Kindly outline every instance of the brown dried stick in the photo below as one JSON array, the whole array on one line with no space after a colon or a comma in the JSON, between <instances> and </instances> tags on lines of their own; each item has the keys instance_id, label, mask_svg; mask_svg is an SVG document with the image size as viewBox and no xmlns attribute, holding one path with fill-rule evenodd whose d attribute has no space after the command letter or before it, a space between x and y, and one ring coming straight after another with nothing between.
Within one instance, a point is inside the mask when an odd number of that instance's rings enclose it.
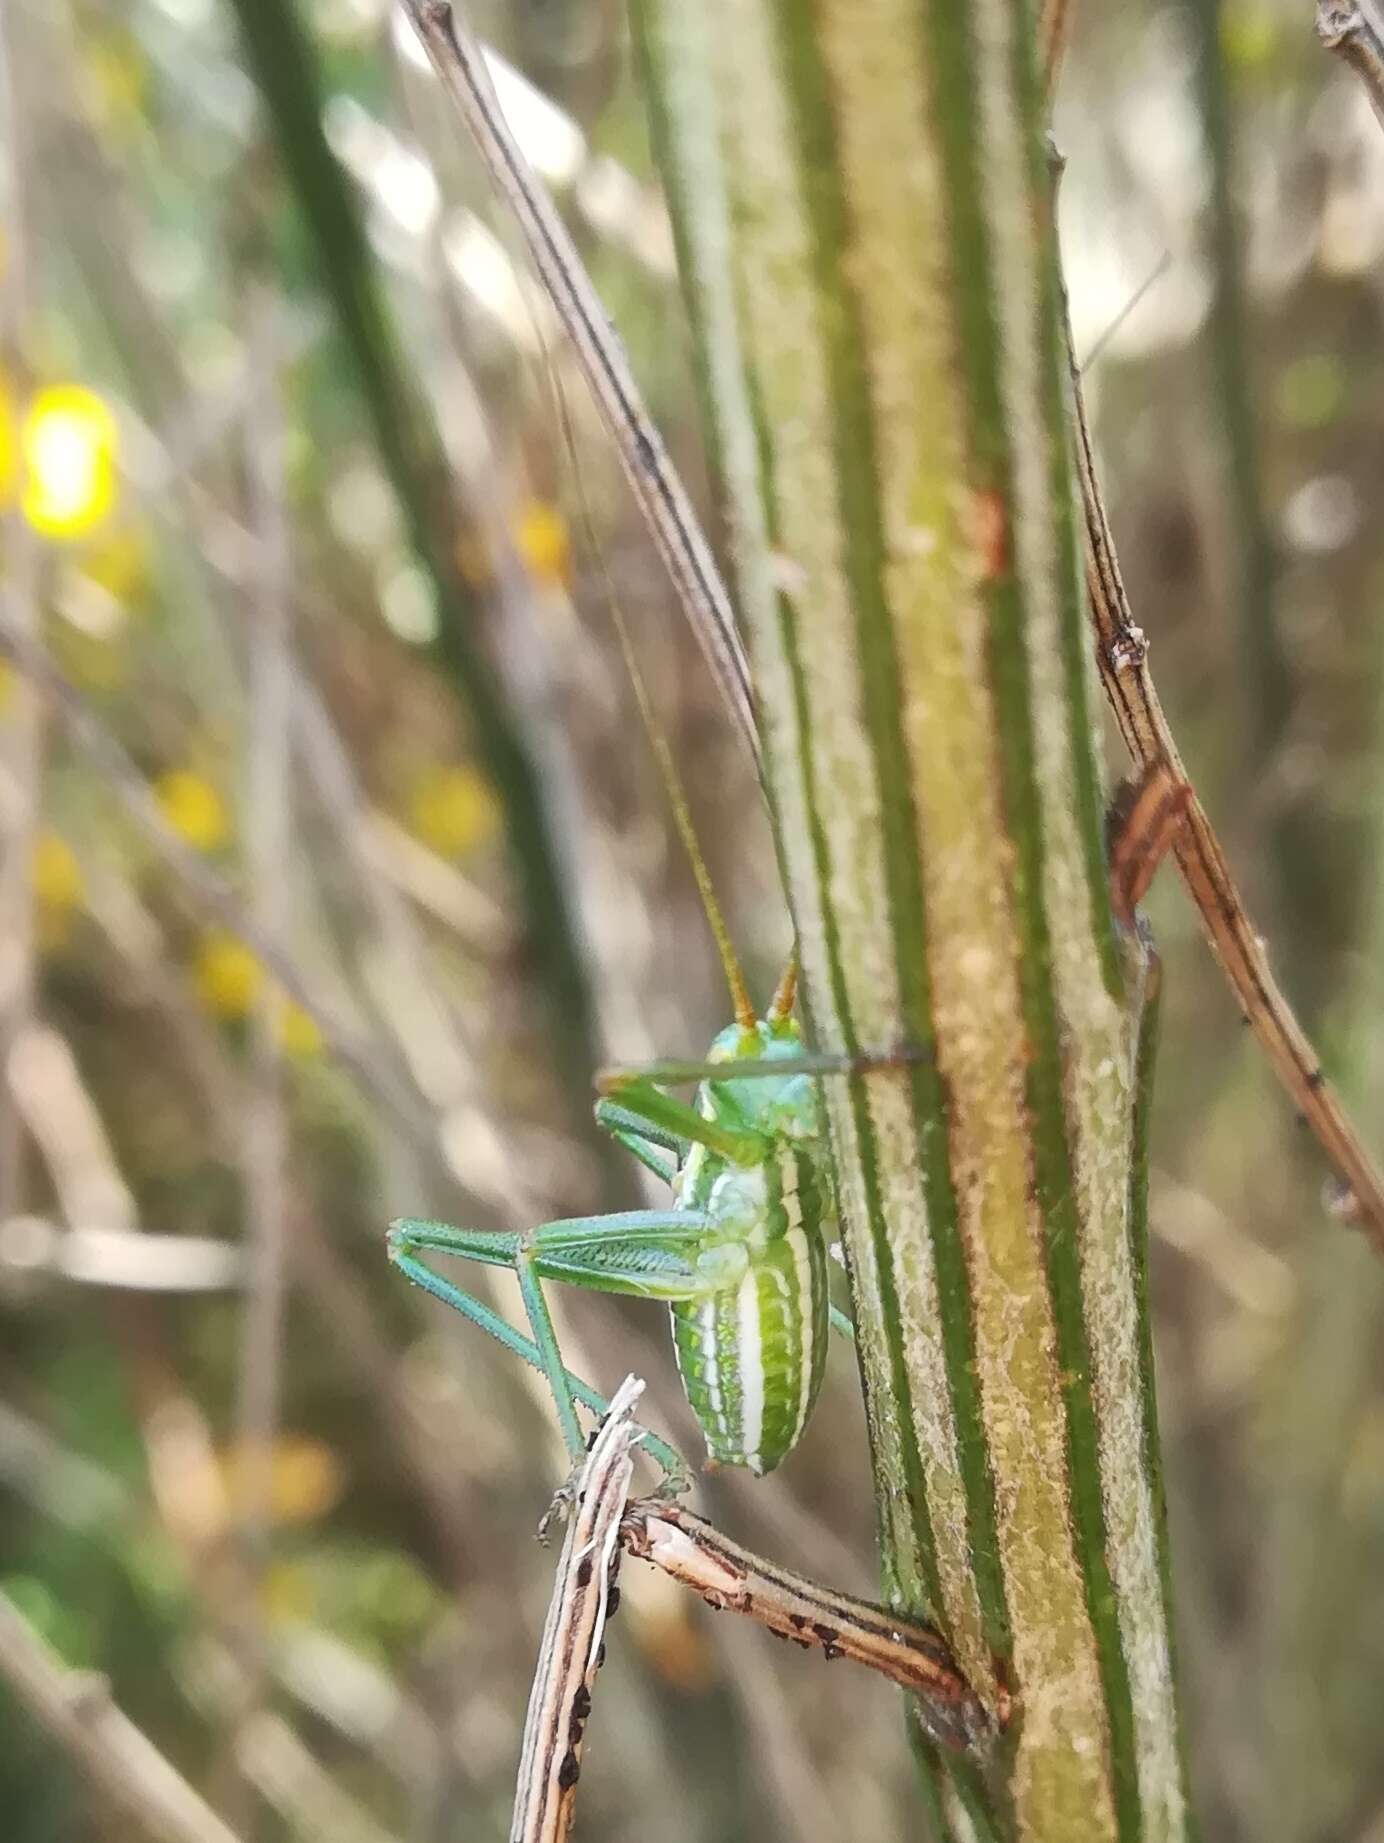
<instances>
[{"instance_id":1,"label":"brown dried stick","mask_svg":"<svg viewBox=\"0 0 1384 1843\"><path fill-rule=\"evenodd\" d=\"M574 1504L559 1563L526 1717L510 1843L562 1843L571 1827L585 1729L595 1676L604 1655L604 1625L619 1603L615 1582L621 1556L620 1536L633 1470L632 1448L640 1433L632 1414L644 1383L629 1376L617 1391L595 1437L573 1492Z\"/></svg>"},{"instance_id":2,"label":"brown dried stick","mask_svg":"<svg viewBox=\"0 0 1384 1843\"><path fill-rule=\"evenodd\" d=\"M1348 1193L1341 1212L1361 1221L1376 1249L1384 1256L1384 1180L1327 1080L1313 1048L1271 972L1263 944L1245 910L1217 836L1185 772L1147 664L1147 639L1134 621L1121 576L1096 470L1081 383L1068 328L1067 341L1073 398L1076 457L1085 523L1087 574L1098 666L1102 683L1129 752L1142 770L1158 769L1160 781L1185 789L1183 821L1172 832L1171 849L1215 956L1236 993L1246 1019L1271 1064Z\"/></svg>"},{"instance_id":3,"label":"brown dried stick","mask_svg":"<svg viewBox=\"0 0 1384 1843\"><path fill-rule=\"evenodd\" d=\"M812 1581L753 1554L680 1505L661 1499L642 1499L628 1508L621 1536L627 1549L693 1589L715 1609L743 1612L779 1635L805 1647L819 1647L828 1659L844 1655L893 1680L916 1696L920 1718L932 1738L952 1747L964 1750L990 1741L1010 1717L1009 1696L1001 1684L994 1687L994 1710L988 1709L958 1669L947 1644L934 1628Z\"/></svg>"}]
</instances>

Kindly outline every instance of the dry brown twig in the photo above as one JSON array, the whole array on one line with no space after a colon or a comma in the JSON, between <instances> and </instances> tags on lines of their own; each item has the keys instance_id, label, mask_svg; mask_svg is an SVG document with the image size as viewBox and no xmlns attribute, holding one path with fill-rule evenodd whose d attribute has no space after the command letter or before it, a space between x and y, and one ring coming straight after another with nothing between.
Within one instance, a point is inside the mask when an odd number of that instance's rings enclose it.
<instances>
[{"instance_id":1,"label":"dry brown twig","mask_svg":"<svg viewBox=\"0 0 1384 1843\"><path fill-rule=\"evenodd\" d=\"M1169 847L1200 916L1208 940L1263 1051L1346 1188L1336 1213L1361 1221L1377 1251L1384 1255L1384 1179L1364 1146L1271 971L1264 946L1245 909L1215 831L1185 771L1149 670L1147 638L1135 623L1123 583L1097 475L1081 380L1067 331L1078 474L1085 524L1088 586L1098 671L1128 752L1146 777L1155 776L1162 790L1176 789L1181 818L1167 833Z\"/></svg>"},{"instance_id":2,"label":"dry brown twig","mask_svg":"<svg viewBox=\"0 0 1384 1843\"><path fill-rule=\"evenodd\" d=\"M585 1730L596 1673L604 1657L604 1626L618 1603L619 1537L633 1473L632 1449L640 1434L632 1413L645 1385L631 1375L619 1386L572 1491L573 1505L559 1562L526 1718L510 1843L561 1843L571 1826Z\"/></svg>"},{"instance_id":3,"label":"dry brown twig","mask_svg":"<svg viewBox=\"0 0 1384 1843\"><path fill-rule=\"evenodd\" d=\"M760 754L749 667L728 591L690 501L643 401L621 344L555 208L511 134L494 93L482 52L462 9L444 0L404 0L405 8L444 87L475 141L499 195L508 203L612 437L631 488L723 698L756 762Z\"/></svg>"},{"instance_id":4,"label":"dry brown twig","mask_svg":"<svg viewBox=\"0 0 1384 1843\"><path fill-rule=\"evenodd\" d=\"M932 1739L961 1750L991 1742L1011 1716L1008 1692L997 1682L988 1708L960 1672L942 1636L932 1627L817 1583L758 1557L679 1504L655 1497L628 1503L638 1429L632 1414L644 1384L629 1376L616 1393L571 1492L573 1507L558 1567L525 1726L510 1843L560 1843L570 1827L595 1676L603 1658L605 1625L618 1606L617 1580L622 1550L650 1562L721 1610L736 1611L805 1648L819 1648L827 1659L844 1655L911 1691L920 1721Z\"/></svg>"},{"instance_id":5,"label":"dry brown twig","mask_svg":"<svg viewBox=\"0 0 1384 1843\"><path fill-rule=\"evenodd\" d=\"M932 1738L959 1750L986 1744L1007 1722L1011 1713L1008 1693L996 1684L993 1710L987 1708L957 1667L949 1648L935 1628L871 1603L828 1588L752 1554L680 1504L644 1498L628 1508L621 1537L629 1552L652 1563L696 1592L714 1608L744 1613L781 1637L807 1648L820 1648L826 1658L847 1657L891 1679L914 1695L921 1722Z\"/></svg>"}]
</instances>

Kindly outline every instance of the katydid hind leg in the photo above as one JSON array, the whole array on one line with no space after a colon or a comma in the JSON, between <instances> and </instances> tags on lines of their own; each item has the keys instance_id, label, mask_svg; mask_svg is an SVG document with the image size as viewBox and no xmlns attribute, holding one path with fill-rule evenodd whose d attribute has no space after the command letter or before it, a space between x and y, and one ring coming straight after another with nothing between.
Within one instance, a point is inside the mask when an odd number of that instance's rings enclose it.
<instances>
[{"instance_id":1,"label":"katydid hind leg","mask_svg":"<svg viewBox=\"0 0 1384 1843\"><path fill-rule=\"evenodd\" d=\"M503 1347L552 1381L543 1351L480 1299L447 1281L406 1250L404 1244L391 1240L390 1259L409 1281L458 1312ZM667 1487L676 1490L685 1488L689 1467L677 1451L653 1434L645 1432L638 1442L664 1473ZM563 1367L564 1391L600 1417L608 1411L609 1403L590 1383Z\"/></svg>"}]
</instances>

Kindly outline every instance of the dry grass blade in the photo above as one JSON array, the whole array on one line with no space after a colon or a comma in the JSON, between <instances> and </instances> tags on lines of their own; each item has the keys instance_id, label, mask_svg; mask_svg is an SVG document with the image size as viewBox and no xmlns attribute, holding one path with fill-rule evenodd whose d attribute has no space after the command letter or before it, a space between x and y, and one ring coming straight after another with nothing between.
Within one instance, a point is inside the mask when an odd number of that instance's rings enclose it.
<instances>
[{"instance_id":1,"label":"dry grass blade","mask_svg":"<svg viewBox=\"0 0 1384 1843\"><path fill-rule=\"evenodd\" d=\"M51 1653L8 1599L0 1594L0 1675L81 1770L103 1808L113 1806L131 1815L149 1836L171 1843L236 1843L235 1835L112 1701L105 1679L94 1673L69 1670Z\"/></svg>"},{"instance_id":2,"label":"dry grass blade","mask_svg":"<svg viewBox=\"0 0 1384 1843\"><path fill-rule=\"evenodd\" d=\"M574 1503L559 1563L526 1719L510 1843L560 1843L570 1829L593 1682L602 1657L605 1623L615 1608L615 1582L620 1560L620 1531L633 1471L632 1447L640 1435L632 1414L644 1384L628 1376L613 1398L573 1490Z\"/></svg>"},{"instance_id":3,"label":"dry grass blade","mask_svg":"<svg viewBox=\"0 0 1384 1843\"><path fill-rule=\"evenodd\" d=\"M988 1709L960 1672L945 1641L934 1628L817 1583L760 1558L721 1534L702 1518L674 1503L643 1499L629 1509L621 1536L628 1549L694 1590L714 1608L744 1613L774 1632L806 1648L820 1648L828 1660L844 1655L893 1680L916 1697L920 1719L932 1738L957 1749L989 1742L1009 1718L1009 1699L1002 1687L996 1686L994 1712Z\"/></svg>"},{"instance_id":4,"label":"dry grass blade","mask_svg":"<svg viewBox=\"0 0 1384 1843\"><path fill-rule=\"evenodd\" d=\"M1217 836L1185 772L1148 667L1146 637L1134 621L1121 575L1098 479L1080 379L1068 334L1068 351L1073 397L1077 464L1084 515L1088 581L1098 668L1105 691L1129 752L1142 770L1157 770L1160 782L1182 790L1183 820L1172 832L1171 849L1217 959L1236 993L1246 1019L1279 1078L1347 1191L1336 1213L1361 1221L1377 1251L1384 1256L1384 1180L1327 1079L1314 1049L1273 977L1262 941L1247 914Z\"/></svg>"},{"instance_id":5,"label":"dry grass blade","mask_svg":"<svg viewBox=\"0 0 1384 1843\"><path fill-rule=\"evenodd\" d=\"M722 696L757 762L759 750L748 663L730 598L688 496L645 407L624 352L557 212L512 136L494 94L482 52L463 15L445 0L405 0L405 5L443 85L476 142L497 189L513 210L540 278L562 322L614 442L633 491Z\"/></svg>"}]
</instances>

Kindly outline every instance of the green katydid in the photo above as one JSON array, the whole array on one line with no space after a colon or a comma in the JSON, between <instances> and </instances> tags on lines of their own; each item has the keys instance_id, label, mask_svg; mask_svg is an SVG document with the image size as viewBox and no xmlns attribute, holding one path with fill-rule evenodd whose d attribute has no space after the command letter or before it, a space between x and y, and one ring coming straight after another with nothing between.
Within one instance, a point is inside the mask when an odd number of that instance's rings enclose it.
<instances>
[{"instance_id":1,"label":"green katydid","mask_svg":"<svg viewBox=\"0 0 1384 1843\"><path fill-rule=\"evenodd\" d=\"M596 1120L673 1192L672 1207L553 1221L519 1234L469 1230L407 1218L390 1227L390 1257L408 1278L451 1305L546 1374L573 1459L585 1449L575 1404L602 1405L564 1366L540 1283L549 1278L600 1291L660 1300L670 1306L679 1370L712 1459L766 1474L782 1460L801 1436L822 1383L829 1323L849 1332L849 1322L828 1301L827 1249L835 1227L834 1197L816 1075L860 1066L849 1059L806 1055L792 1009L794 977L791 965L763 1018L756 1018L715 908L712 920L731 978L736 1020L717 1036L706 1064L675 1064L606 1076ZM422 1262L426 1251L512 1268L518 1276L532 1341ZM674 1098L658 1082L701 1077L695 1104ZM670 1450L646 1437L646 1445L673 1479L682 1470Z\"/></svg>"},{"instance_id":2,"label":"green katydid","mask_svg":"<svg viewBox=\"0 0 1384 1843\"><path fill-rule=\"evenodd\" d=\"M794 1015L796 960L791 960L762 1018L752 1004L701 853L675 762L659 727L619 602L607 577L605 594L640 712L725 972L735 1019L712 1042L707 1059L608 1072L600 1080L597 1122L673 1193L670 1208L555 1220L518 1234L467 1229L403 1218L390 1226L389 1255L408 1279L454 1307L544 1373L553 1393L563 1437L575 1462L585 1449L575 1404L604 1409L600 1397L566 1370L542 1290L545 1278L668 1304L682 1381L713 1461L766 1473L780 1463L802 1434L823 1380L829 1326L851 1335L850 1320L829 1301L827 1254L835 1229L834 1189L817 1076L912 1061L911 1051L850 1057L809 1053ZM517 1274L532 1341L424 1263L423 1253L438 1253L509 1268ZM670 1448L646 1435L643 1444L678 1485L686 1470ZM698 1094L689 1104L666 1088L696 1081Z\"/></svg>"}]
</instances>

